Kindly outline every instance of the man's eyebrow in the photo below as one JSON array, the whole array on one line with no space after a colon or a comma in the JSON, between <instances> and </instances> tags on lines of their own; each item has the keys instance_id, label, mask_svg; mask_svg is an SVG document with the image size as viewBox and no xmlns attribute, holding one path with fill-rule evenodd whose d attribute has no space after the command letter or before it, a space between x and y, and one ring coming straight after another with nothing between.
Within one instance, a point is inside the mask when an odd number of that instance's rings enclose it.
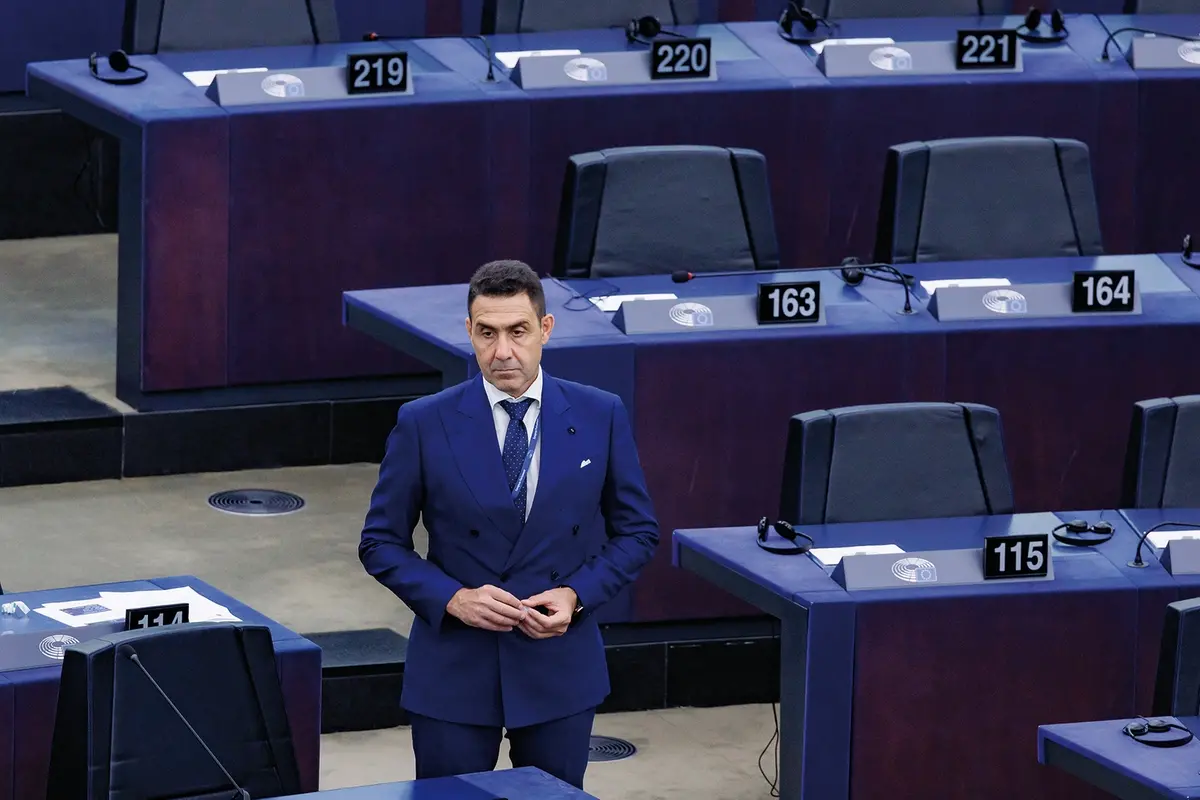
<instances>
[{"instance_id":1,"label":"man's eyebrow","mask_svg":"<svg viewBox=\"0 0 1200 800\"><path fill-rule=\"evenodd\" d=\"M522 327L528 327L529 325L528 320L522 320L503 327L501 329L510 331ZM497 326L478 321L476 323L476 328L487 330L497 330Z\"/></svg>"}]
</instances>

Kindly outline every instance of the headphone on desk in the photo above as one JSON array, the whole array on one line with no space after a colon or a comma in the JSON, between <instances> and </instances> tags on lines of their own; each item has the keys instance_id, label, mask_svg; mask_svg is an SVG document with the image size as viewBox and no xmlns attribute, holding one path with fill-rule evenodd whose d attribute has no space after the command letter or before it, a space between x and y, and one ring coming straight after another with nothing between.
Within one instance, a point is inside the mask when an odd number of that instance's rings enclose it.
<instances>
[{"instance_id":1,"label":"headphone on desk","mask_svg":"<svg viewBox=\"0 0 1200 800\"><path fill-rule=\"evenodd\" d=\"M681 38L686 38L683 34L665 29L659 19L654 16L643 16L643 17L631 19L626 28L626 38L628 42L650 45L650 40L662 35L671 36Z\"/></svg>"},{"instance_id":2,"label":"headphone on desk","mask_svg":"<svg viewBox=\"0 0 1200 800\"><path fill-rule=\"evenodd\" d=\"M1065 41L1069 35L1062 12L1055 8L1050 15L1051 31L1050 35L1038 33L1043 17L1043 12L1035 6L1030 9L1022 23L1015 30L1017 36L1023 41L1033 44L1056 44Z\"/></svg>"},{"instance_id":3,"label":"headphone on desk","mask_svg":"<svg viewBox=\"0 0 1200 800\"><path fill-rule=\"evenodd\" d=\"M782 520L778 520L772 523L767 516L763 516L758 523L756 542L758 547L769 553L780 555L806 554L813 546L814 542L811 536L800 531L796 531L790 523ZM779 536L792 543L790 547L784 547L767 544L768 532L772 527ZM806 540L802 542L797 539Z\"/></svg>"},{"instance_id":4,"label":"headphone on desk","mask_svg":"<svg viewBox=\"0 0 1200 800\"><path fill-rule=\"evenodd\" d=\"M804 46L815 44L825 41L834 30L835 25L807 8L802 6L795 0L789 0L782 13L777 23L777 33L783 40L795 45ZM797 23L803 28L807 35L796 33L795 28ZM825 27L829 33L823 34L817 34L818 27Z\"/></svg>"},{"instance_id":5,"label":"headphone on desk","mask_svg":"<svg viewBox=\"0 0 1200 800\"><path fill-rule=\"evenodd\" d=\"M1084 547L1100 545L1113 538L1115 531L1114 526L1109 522L1101 520L1091 524L1083 520L1073 520L1054 527L1051 532L1054 539L1063 544L1078 547Z\"/></svg>"},{"instance_id":6,"label":"headphone on desk","mask_svg":"<svg viewBox=\"0 0 1200 800\"><path fill-rule=\"evenodd\" d=\"M1151 720L1131 722L1123 727L1123 733L1140 743L1151 747L1166 748L1182 746L1192 741L1194 737L1192 732L1188 728L1165 719L1151 719ZM1176 730L1180 733L1171 733Z\"/></svg>"},{"instance_id":7,"label":"headphone on desk","mask_svg":"<svg viewBox=\"0 0 1200 800\"><path fill-rule=\"evenodd\" d=\"M140 83L146 80L148 76L147 69L131 64L128 54L122 50L116 50L111 52L107 58L108 65L115 73L123 73L118 77L103 76L99 74L98 54L94 52L90 56L88 61L91 74L96 79L109 84L118 85L131 85ZM130 72L134 74L124 74Z\"/></svg>"},{"instance_id":8,"label":"headphone on desk","mask_svg":"<svg viewBox=\"0 0 1200 800\"><path fill-rule=\"evenodd\" d=\"M1181 256L1181 262L1186 265L1195 269L1200 269L1200 262L1193 257L1193 249L1192 236L1189 234L1184 237Z\"/></svg>"}]
</instances>

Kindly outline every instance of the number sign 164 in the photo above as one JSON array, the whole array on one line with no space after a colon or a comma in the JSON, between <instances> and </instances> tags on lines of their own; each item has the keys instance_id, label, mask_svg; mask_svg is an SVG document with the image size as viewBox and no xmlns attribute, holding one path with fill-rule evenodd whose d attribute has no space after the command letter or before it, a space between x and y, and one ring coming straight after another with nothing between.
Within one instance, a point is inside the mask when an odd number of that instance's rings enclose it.
<instances>
[{"instance_id":1,"label":"number sign 164","mask_svg":"<svg viewBox=\"0 0 1200 800\"><path fill-rule=\"evenodd\" d=\"M1084 271L1075 273L1073 282L1072 299L1072 309L1076 312L1133 312L1135 304L1135 273L1131 269L1117 271Z\"/></svg>"}]
</instances>

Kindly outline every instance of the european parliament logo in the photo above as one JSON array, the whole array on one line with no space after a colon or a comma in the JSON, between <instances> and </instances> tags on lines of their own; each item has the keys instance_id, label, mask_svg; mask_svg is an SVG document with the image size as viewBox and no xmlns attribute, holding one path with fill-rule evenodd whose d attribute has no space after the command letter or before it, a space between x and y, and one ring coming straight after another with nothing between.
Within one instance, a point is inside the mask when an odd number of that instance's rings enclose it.
<instances>
[{"instance_id":1,"label":"european parliament logo","mask_svg":"<svg viewBox=\"0 0 1200 800\"><path fill-rule=\"evenodd\" d=\"M59 660L64 660L65 654L65 648L79 643L78 639L68 635L57 634L49 636L42 640L39 645L39 651L48 658Z\"/></svg>"},{"instance_id":2,"label":"european parliament logo","mask_svg":"<svg viewBox=\"0 0 1200 800\"><path fill-rule=\"evenodd\" d=\"M590 57L579 57L567 61L564 65L564 72L571 79L582 82L603 82L608 80L607 66L601 61Z\"/></svg>"},{"instance_id":3,"label":"european parliament logo","mask_svg":"<svg viewBox=\"0 0 1200 800\"><path fill-rule=\"evenodd\" d=\"M982 304L990 311L1001 314L1026 314L1028 310L1027 299L1020 293L1010 289L998 289L987 292L982 298Z\"/></svg>"},{"instance_id":4,"label":"european parliament logo","mask_svg":"<svg viewBox=\"0 0 1200 800\"><path fill-rule=\"evenodd\" d=\"M270 96L280 98L304 97L305 93L304 82L296 76L284 73L275 73L264 78L261 85L264 92Z\"/></svg>"},{"instance_id":5,"label":"european parliament logo","mask_svg":"<svg viewBox=\"0 0 1200 800\"><path fill-rule=\"evenodd\" d=\"M1200 42L1192 41L1187 41L1180 45L1178 49L1178 53L1181 59L1191 64L1200 65Z\"/></svg>"},{"instance_id":6,"label":"european parliament logo","mask_svg":"<svg viewBox=\"0 0 1200 800\"><path fill-rule=\"evenodd\" d=\"M907 557L898 560L893 564L891 570L894 576L903 581L913 583L938 582L937 573L935 565L926 559L914 557Z\"/></svg>"},{"instance_id":7,"label":"european parliament logo","mask_svg":"<svg viewBox=\"0 0 1200 800\"><path fill-rule=\"evenodd\" d=\"M675 305L669 310L669 318L677 324L686 327L709 327L714 325L713 312L709 307L700 303L690 302L683 302Z\"/></svg>"},{"instance_id":8,"label":"european parliament logo","mask_svg":"<svg viewBox=\"0 0 1200 800\"><path fill-rule=\"evenodd\" d=\"M869 54L869 62L878 69L886 71L909 71L913 69L912 54L902 48L893 46L878 47Z\"/></svg>"}]
</instances>

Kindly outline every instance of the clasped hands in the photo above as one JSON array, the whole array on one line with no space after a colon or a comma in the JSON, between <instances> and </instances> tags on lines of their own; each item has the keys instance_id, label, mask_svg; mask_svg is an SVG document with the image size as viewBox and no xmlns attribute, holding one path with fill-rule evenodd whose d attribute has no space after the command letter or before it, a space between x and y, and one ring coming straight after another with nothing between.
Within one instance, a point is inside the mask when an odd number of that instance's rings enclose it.
<instances>
[{"instance_id":1,"label":"clasped hands","mask_svg":"<svg viewBox=\"0 0 1200 800\"><path fill-rule=\"evenodd\" d=\"M566 586L546 591L524 600L520 600L507 591L491 585L487 585L474 589L459 589L447 604L447 612L469 626L491 631L505 632L517 629L534 639L545 639L563 635L569 627L577 602L576 592ZM540 606L549 613L538 611Z\"/></svg>"}]
</instances>

